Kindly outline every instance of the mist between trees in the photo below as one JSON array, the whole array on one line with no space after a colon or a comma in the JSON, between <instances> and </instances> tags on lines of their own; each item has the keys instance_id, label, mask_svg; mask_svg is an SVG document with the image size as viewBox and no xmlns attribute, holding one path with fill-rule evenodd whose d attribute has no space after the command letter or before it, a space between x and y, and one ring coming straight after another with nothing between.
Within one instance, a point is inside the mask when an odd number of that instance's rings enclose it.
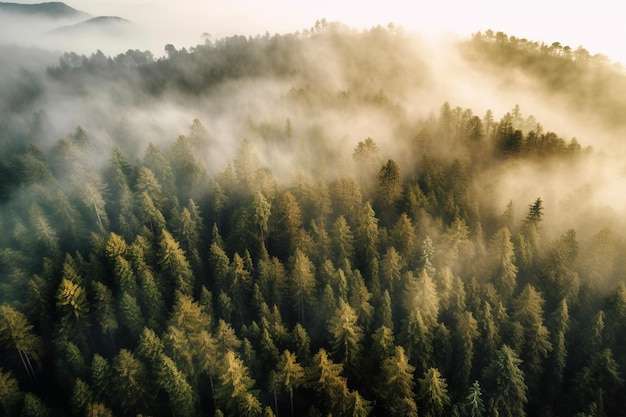
<instances>
[{"instance_id":1,"label":"mist between trees","mask_svg":"<svg viewBox=\"0 0 626 417\"><path fill-rule=\"evenodd\" d=\"M489 32L456 42L430 43L393 26L360 32L324 21L301 33L251 38L231 37L185 49L167 45L167 57L155 60L150 52L132 51L117 56L64 54L56 64L43 51L18 52L21 69L11 70L0 84L2 95L0 178L0 405L5 415L175 416L209 415L576 416L620 415L624 407L626 301L622 191L625 172L621 145L623 97L624 73L599 57Z\"/></svg>"}]
</instances>

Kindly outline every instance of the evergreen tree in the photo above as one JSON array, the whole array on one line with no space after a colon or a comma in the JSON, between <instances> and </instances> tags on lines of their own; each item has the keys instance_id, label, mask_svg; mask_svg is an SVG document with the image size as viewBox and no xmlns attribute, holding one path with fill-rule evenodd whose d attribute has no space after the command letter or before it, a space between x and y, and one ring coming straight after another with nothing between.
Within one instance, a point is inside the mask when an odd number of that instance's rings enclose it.
<instances>
[{"instance_id":1,"label":"evergreen tree","mask_svg":"<svg viewBox=\"0 0 626 417\"><path fill-rule=\"evenodd\" d=\"M391 159L390 158L381 168L378 175L378 193L381 204L386 213L392 212L396 204L400 200L402 193L402 179L398 163Z\"/></svg>"},{"instance_id":2,"label":"evergreen tree","mask_svg":"<svg viewBox=\"0 0 626 417\"><path fill-rule=\"evenodd\" d=\"M152 399L147 377L148 377L145 367L131 352L126 349L121 349L117 356L113 360L113 387L116 398L124 413L128 415L146 410Z\"/></svg>"},{"instance_id":3,"label":"evergreen tree","mask_svg":"<svg viewBox=\"0 0 626 417\"><path fill-rule=\"evenodd\" d=\"M401 346L396 346L394 355L384 361L381 368L382 374L382 386L383 394L387 411L394 416L418 416L417 407L415 403L413 390L415 386L413 379L413 375L415 368L409 364L409 360Z\"/></svg>"},{"instance_id":4,"label":"evergreen tree","mask_svg":"<svg viewBox=\"0 0 626 417\"><path fill-rule=\"evenodd\" d=\"M501 295L505 297L511 297L516 286L517 268L514 263L515 263L514 247L511 241L511 237L508 228L504 227L497 232L493 238L491 246L491 254L493 265L492 282Z\"/></svg>"},{"instance_id":5,"label":"evergreen tree","mask_svg":"<svg viewBox=\"0 0 626 417\"><path fill-rule=\"evenodd\" d=\"M232 415L243 415L247 416L256 415L260 415L262 411L260 403L251 390L255 382L249 375L249 371L241 359L237 357L233 351L228 351L224 357L223 369L220 373L220 384L216 392L218 404L223 406Z\"/></svg>"},{"instance_id":6,"label":"evergreen tree","mask_svg":"<svg viewBox=\"0 0 626 417\"><path fill-rule=\"evenodd\" d=\"M332 412L333 410L341 412L343 404L348 397L348 390L346 378L341 375L343 371L343 365L334 363L329 357L327 353L322 347L313 357L310 366L305 369L306 382L306 386L314 390L322 401L326 403L327 409Z\"/></svg>"},{"instance_id":7,"label":"evergreen tree","mask_svg":"<svg viewBox=\"0 0 626 417\"><path fill-rule=\"evenodd\" d=\"M194 287L194 278L193 273L183 251L180 247L178 243L167 230L163 229L161 238L159 243L160 255L159 263L167 281L174 285L174 289L182 292L186 294L191 294Z\"/></svg>"},{"instance_id":8,"label":"evergreen tree","mask_svg":"<svg viewBox=\"0 0 626 417\"><path fill-rule=\"evenodd\" d=\"M524 334L524 343L521 356L524 361L523 368L526 382L532 390L534 389L543 370L542 361L547 358L552 348L550 341L550 335L548 330L543 323L543 300L541 296L532 286L528 285L513 303L513 318L522 326Z\"/></svg>"},{"instance_id":9,"label":"evergreen tree","mask_svg":"<svg viewBox=\"0 0 626 417\"><path fill-rule=\"evenodd\" d=\"M403 260L410 266L408 267L414 266L414 261L417 250L417 241L414 229L406 213L402 213L393 228L391 234L393 245L398 251Z\"/></svg>"},{"instance_id":10,"label":"evergreen tree","mask_svg":"<svg viewBox=\"0 0 626 417\"><path fill-rule=\"evenodd\" d=\"M349 304L343 300L339 300L339 306L332 317L329 322L329 331L332 337L331 342L333 349L333 354L340 359L345 368L355 375L360 374L359 369L359 364L361 357L363 334L363 330L357 323L357 315Z\"/></svg>"},{"instance_id":11,"label":"evergreen tree","mask_svg":"<svg viewBox=\"0 0 626 417\"><path fill-rule=\"evenodd\" d=\"M308 304L315 288L315 270L313 264L305 254L297 248L293 257L289 285L293 302L297 310L298 316L298 320L304 324L304 319L305 303Z\"/></svg>"},{"instance_id":12,"label":"evergreen tree","mask_svg":"<svg viewBox=\"0 0 626 417\"><path fill-rule=\"evenodd\" d=\"M287 350L285 349L277 366L276 376L282 383L289 393L290 399L291 415L294 416L293 399L293 394L294 390L304 383L305 377L304 369L296 360L296 356Z\"/></svg>"},{"instance_id":13,"label":"evergreen tree","mask_svg":"<svg viewBox=\"0 0 626 417\"><path fill-rule=\"evenodd\" d=\"M482 393L480 385L478 381L474 381L474 382L470 388L469 393L466 397L464 405L465 409L465 414L469 417L483 417L485 414L485 407L484 402L482 398Z\"/></svg>"},{"instance_id":14,"label":"evergreen tree","mask_svg":"<svg viewBox=\"0 0 626 417\"><path fill-rule=\"evenodd\" d=\"M17 407L23 397L23 393L20 391L18 381L11 375L11 371L6 372L0 367L0 405L4 414L8 416L17 415L16 413Z\"/></svg>"},{"instance_id":15,"label":"evergreen tree","mask_svg":"<svg viewBox=\"0 0 626 417\"><path fill-rule=\"evenodd\" d=\"M437 368L429 368L425 373L423 378L418 380L419 385L418 398L422 404L422 409L425 416L431 417L444 416L446 409L451 405L451 400L448 395L447 382L440 373Z\"/></svg>"},{"instance_id":16,"label":"evergreen tree","mask_svg":"<svg viewBox=\"0 0 626 417\"><path fill-rule=\"evenodd\" d=\"M340 215L334 224L331 235L333 244L332 251L334 254L335 260L338 264L343 262L345 260L352 261L354 254L354 236L344 217Z\"/></svg>"},{"instance_id":17,"label":"evergreen tree","mask_svg":"<svg viewBox=\"0 0 626 417\"><path fill-rule=\"evenodd\" d=\"M485 371L485 379L489 382L492 395L490 405L491 409L490 412L501 416L512 417L516 416L521 417L525 416L525 405L527 402L527 388L524 378L524 374L520 367L522 362L514 351L506 345L503 345L497 352L495 357Z\"/></svg>"}]
</instances>

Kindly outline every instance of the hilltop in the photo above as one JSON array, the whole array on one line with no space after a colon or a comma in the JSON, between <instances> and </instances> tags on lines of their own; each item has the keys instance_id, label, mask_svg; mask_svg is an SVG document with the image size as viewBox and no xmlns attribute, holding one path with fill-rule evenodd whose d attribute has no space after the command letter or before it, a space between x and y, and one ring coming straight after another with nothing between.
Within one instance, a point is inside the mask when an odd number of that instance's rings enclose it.
<instances>
[{"instance_id":1,"label":"hilltop","mask_svg":"<svg viewBox=\"0 0 626 417\"><path fill-rule=\"evenodd\" d=\"M62 2L48 2L33 4L22 4L6 2L0 2L0 12L8 13L32 17L44 17L56 19L63 18L89 18L91 15L85 12L73 8Z\"/></svg>"}]
</instances>

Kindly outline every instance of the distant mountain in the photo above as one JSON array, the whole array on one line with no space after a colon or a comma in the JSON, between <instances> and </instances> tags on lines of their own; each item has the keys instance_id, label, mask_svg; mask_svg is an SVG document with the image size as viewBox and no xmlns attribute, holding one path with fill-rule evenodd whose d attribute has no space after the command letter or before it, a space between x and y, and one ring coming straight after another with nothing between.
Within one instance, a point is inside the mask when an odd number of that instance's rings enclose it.
<instances>
[{"instance_id":1,"label":"distant mountain","mask_svg":"<svg viewBox=\"0 0 626 417\"><path fill-rule=\"evenodd\" d=\"M36 46L57 51L71 51L90 54L96 50L112 52L134 48L138 48L147 38L143 28L121 17L115 16L95 16L73 8L62 2L50 2L35 4L23 4L0 2L0 44Z\"/></svg>"},{"instance_id":2,"label":"distant mountain","mask_svg":"<svg viewBox=\"0 0 626 417\"><path fill-rule=\"evenodd\" d=\"M113 36L124 35L136 30L137 28L135 24L128 20L117 16L98 16L76 24L61 27L48 32L49 35L58 36L93 34L104 34L108 36Z\"/></svg>"},{"instance_id":3,"label":"distant mountain","mask_svg":"<svg viewBox=\"0 0 626 417\"><path fill-rule=\"evenodd\" d=\"M86 19L92 16L85 12L73 8L62 2L49 2L34 4L20 4L16 3L0 2L0 12L21 15L28 17L33 17L59 19L65 19L69 18L76 19Z\"/></svg>"}]
</instances>

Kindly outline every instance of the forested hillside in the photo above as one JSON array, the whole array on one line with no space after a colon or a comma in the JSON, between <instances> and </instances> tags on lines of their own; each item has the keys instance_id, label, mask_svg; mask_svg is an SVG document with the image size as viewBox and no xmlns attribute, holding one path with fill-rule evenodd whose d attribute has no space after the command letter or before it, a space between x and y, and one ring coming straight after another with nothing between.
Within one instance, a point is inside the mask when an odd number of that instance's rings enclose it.
<instances>
[{"instance_id":1,"label":"forested hillside","mask_svg":"<svg viewBox=\"0 0 626 417\"><path fill-rule=\"evenodd\" d=\"M113 57L67 53L43 71L25 52L22 66L0 81L0 297L0 408L6 416L504 416L624 416L626 356L626 242L620 193L626 176L619 142L624 95L602 95L609 88L624 91L625 76L619 68L554 45L548 48L489 32L448 47L455 58L445 62L420 40L392 26L360 32L323 21L300 34L226 38L187 49L166 45L167 57L156 60L150 52L132 51ZM556 126L570 120L567 137L514 102L501 112L503 97L496 92L518 72L544 99L569 102ZM466 81L476 89L464 95L441 87ZM553 78L552 66L567 69L570 81ZM484 73L489 83L476 85L476 73ZM568 133L579 126L585 136L577 139ZM454 103L477 100L477 109Z\"/></svg>"}]
</instances>

